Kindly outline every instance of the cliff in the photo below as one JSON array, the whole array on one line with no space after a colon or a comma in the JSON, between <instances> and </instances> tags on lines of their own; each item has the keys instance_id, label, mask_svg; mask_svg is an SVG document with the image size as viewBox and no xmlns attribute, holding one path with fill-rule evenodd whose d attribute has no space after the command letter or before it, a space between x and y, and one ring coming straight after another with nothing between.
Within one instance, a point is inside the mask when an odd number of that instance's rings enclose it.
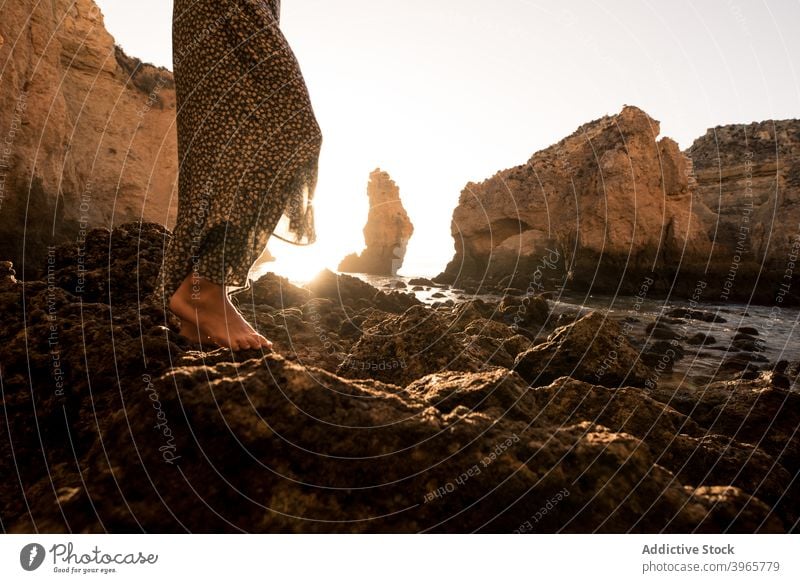
<instances>
[{"instance_id":1,"label":"cliff","mask_svg":"<svg viewBox=\"0 0 800 583\"><path fill-rule=\"evenodd\" d=\"M739 299L771 303L779 294L789 256L798 239L798 205L797 122L777 122L721 128L699 139L685 155L671 138L659 138L660 124L638 108L625 106L620 113L584 124L572 135L537 153L525 164L501 172L481 183L468 183L453 214L451 229L457 252L439 280L469 287L479 280L522 288L566 285L571 288L601 292L637 294L646 285L647 293L718 302ZM796 290L783 296L787 303L799 301ZM744 208L745 198L755 202L751 209ZM793 273L787 283L797 280Z\"/></svg>"},{"instance_id":2,"label":"cliff","mask_svg":"<svg viewBox=\"0 0 800 583\"><path fill-rule=\"evenodd\" d=\"M142 218L163 224L173 224L176 208L172 203L172 192L177 172L177 153L174 123L175 94L171 72L142 63L123 54L105 28L101 12L92 0L54 0L50 2L19 0L4 3L0 9L0 60L3 64L0 79L0 247L15 262L18 270L33 274L42 269L48 245L83 239L89 227L107 227Z\"/></svg>"},{"instance_id":3,"label":"cliff","mask_svg":"<svg viewBox=\"0 0 800 583\"><path fill-rule=\"evenodd\" d=\"M363 231L366 247L360 254L351 254L344 258L339 265L339 271L353 273L365 273L379 275L395 275L402 265L408 242L415 230L401 201L399 189L387 172L377 169L371 173L367 191L369 202L369 215Z\"/></svg>"},{"instance_id":4,"label":"cliff","mask_svg":"<svg viewBox=\"0 0 800 583\"><path fill-rule=\"evenodd\" d=\"M792 254L797 255L800 232L800 120L781 120L738 125L717 126L696 140L686 153L692 159L697 183L697 196L714 214L715 244L721 247L720 254L730 258L736 254L738 242L743 261L757 266L763 263L768 269L785 270Z\"/></svg>"}]
</instances>

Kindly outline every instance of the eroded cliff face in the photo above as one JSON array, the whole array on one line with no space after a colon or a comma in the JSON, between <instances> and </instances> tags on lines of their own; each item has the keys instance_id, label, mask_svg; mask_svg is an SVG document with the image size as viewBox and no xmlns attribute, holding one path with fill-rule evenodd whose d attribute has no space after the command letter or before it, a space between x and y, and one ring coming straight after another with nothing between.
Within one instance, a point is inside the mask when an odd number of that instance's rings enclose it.
<instances>
[{"instance_id":1,"label":"eroded cliff face","mask_svg":"<svg viewBox=\"0 0 800 583\"><path fill-rule=\"evenodd\" d=\"M516 287L541 287L544 282L607 293L669 293L705 301L752 299L766 303L778 293L787 258L796 247L799 223L796 122L755 124L748 129L724 128L697 141L686 156L672 139L659 137L659 123L637 107L627 106L617 115L604 117L581 126L574 134L535 155L525 164L501 172L481 183L468 183L453 214L452 231L456 247L456 256L439 279L446 281L501 281ZM745 226L755 252L744 251L739 240ZM753 175L751 211L744 210L749 175ZM715 163L717 143L721 151L722 193L720 197L720 164ZM767 271L760 269L765 256ZM744 133L752 138L745 144Z\"/></svg>"},{"instance_id":2,"label":"eroded cliff face","mask_svg":"<svg viewBox=\"0 0 800 583\"><path fill-rule=\"evenodd\" d=\"M0 243L4 256L13 258L18 272L38 272L46 259L48 245L80 239L88 227L109 227L140 218L172 226L176 209L171 197L177 171L174 86L171 72L140 63L122 53L106 30L100 10L92 0L54 0L50 2L19 0L2 4L0 22L0 154Z\"/></svg>"},{"instance_id":3,"label":"eroded cliff face","mask_svg":"<svg viewBox=\"0 0 800 583\"><path fill-rule=\"evenodd\" d=\"M693 161L699 199L714 212L715 245L719 247L718 254L729 258L739 254L744 262L759 265L763 262L770 269L785 269L792 255L797 255L800 232L800 120L781 120L739 125L722 126L710 129L686 151Z\"/></svg>"},{"instance_id":4,"label":"eroded cliff face","mask_svg":"<svg viewBox=\"0 0 800 583\"><path fill-rule=\"evenodd\" d=\"M352 254L344 258L338 267L340 271L352 273L367 273L377 275L395 275L402 265L408 242L413 234L414 228L402 203L399 189L388 173L377 168L371 173L367 191L370 207L368 219L363 231L366 247L361 254Z\"/></svg>"}]
</instances>

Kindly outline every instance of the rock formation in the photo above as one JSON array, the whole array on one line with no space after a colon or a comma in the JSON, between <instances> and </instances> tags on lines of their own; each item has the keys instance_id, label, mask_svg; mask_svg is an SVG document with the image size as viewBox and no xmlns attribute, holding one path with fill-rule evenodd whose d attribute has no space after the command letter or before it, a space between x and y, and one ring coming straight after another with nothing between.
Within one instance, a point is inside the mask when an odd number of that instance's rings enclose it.
<instances>
[{"instance_id":1,"label":"rock formation","mask_svg":"<svg viewBox=\"0 0 800 583\"><path fill-rule=\"evenodd\" d=\"M171 73L126 56L104 27L102 13L92 0L54 0L50 2L19 0L4 3L0 9L0 60L3 64L0 91L0 247L19 269L33 275L42 269L49 245L82 239L89 228L116 225L141 218L171 226L176 209L171 203L177 168L176 136L174 127L175 95Z\"/></svg>"},{"instance_id":2,"label":"rock formation","mask_svg":"<svg viewBox=\"0 0 800 583\"><path fill-rule=\"evenodd\" d=\"M453 214L452 231L456 247L455 257L437 280L469 288L475 279L492 285L504 278L507 286L540 290L565 284L572 288L617 293L674 294L697 300L722 301L745 298L770 303L778 293L787 263L800 242L798 135L799 121L787 121L720 128L697 141L685 156L671 138L658 138L660 124L638 108L625 106L620 113L585 124L572 135L537 153L525 164L501 172L481 183L468 183ZM766 271L757 284L758 262L766 257ZM784 296L787 303L800 299L795 288ZM738 246L744 229L749 227L745 248ZM744 206L749 198L755 205L751 210ZM796 272L787 282L798 281Z\"/></svg>"},{"instance_id":3,"label":"rock formation","mask_svg":"<svg viewBox=\"0 0 800 583\"><path fill-rule=\"evenodd\" d=\"M364 273L378 275L395 275L402 265L406 250L407 244L413 233L413 226L402 204L399 189L387 172L377 169L371 173L367 191L369 199L369 212L368 219L363 231L366 247L360 254L351 254L344 258L339 265L339 271L353 273Z\"/></svg>"},{"instance_id":4,"label":"rock formation","mask_svg":"<svg viewBox=\"0 0 800 583\"><path fill-rule=\"evenodd\" d=\"M786 270L798 271L790 265L796 263L800 250L800 120L784 120L716 127L697 139L686 152L692 161L697 185L697 198L712 212L713 236L715 247L713 259L717 271L728 278L733 270L732 283L741 286L742 281L759 275L771 293L765 297L768 303L783 303L779 283L791 283L797 279L785 279Z\"/></svg>"},{"instance_id":5,"label":"rock formation","mask_svg":"<svg viewBox=\"0 0 800 583\"><path fill-rule=\"evenodd\" d=\"M0 421L0 517L6 530L14 533L111 532L781 532L797 530L800 507L798 492L800 400L784 373L797 375L798 365L763 371L756 379L712 383L704 390L622 386L627 377L613 368L598 383L564 377L553 380L531 377L532 360L549 358L558 372L575 363L577 344L586 343L591 362L602 366L605 349L618 350L622 367L633 350L615 327L593 314L557 331L545 344L564 348L532 352L528 336L549 323L508 323L498 303L476 300L443 309L428 308L399 292L386 293L352 278L327 272L305 290L269 273L236 298L259 330L275 341L277 354L200 349L176 335L176 320L160 306L141 302L152 289L167 232L162 226L136 223L88 233L84 257L73 243L52 250L47 280L17 282L11 264L0 261L0 359L4 412ZM512 369L517 356L522 370L528 381Z\"/></svg>"}]
</instances>

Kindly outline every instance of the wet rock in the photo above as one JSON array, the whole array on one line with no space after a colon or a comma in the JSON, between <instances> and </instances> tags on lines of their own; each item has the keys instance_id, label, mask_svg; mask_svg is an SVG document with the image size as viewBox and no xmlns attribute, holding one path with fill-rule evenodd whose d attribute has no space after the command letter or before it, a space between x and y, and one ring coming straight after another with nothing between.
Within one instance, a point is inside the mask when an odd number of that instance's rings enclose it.
<instances>
[{"instance_id":1,"label":"wet rock","mask_svg":"<svg viewBox=\"0 0 800 583\"><path fill-rule=\"evenodd\" d=\"M496 316L498 312L496 306L490 304L480 299L474 299L472 300L464 301L454 308L452 317L450 323L454 330L461 330L475 320L482 319L490 319Z\"/></svg>"},{"instance_id":2,"label":"wet rock","mask_svg":"<svg viewBox=\"0 0 800 583\"><path fill-rule=\"evenodd\" d=\"M648 381L652 371L639 359L639 353L631 344L620 325L600 312L593 312L574 323L557 329L548 337L547 341L528 350L517 357L514 368L526 380L536 386L545 385L560 377L565 376L609 386L631 385L642 386Z\"/></svg>"},{"instance_id":3,"label":"wet rock","mask_svg":"<svg viewBox=\"0 0 800 583\"><path fill-rule=\"evenodd\" d=\"M15 275L16 275L12 262L8 261L2 261L0 264L0 288L12 286L16 284L17 282Z\"/></svg>"},{"instance_id":4,"label":"wet rock","mask_svg":"<svg viewBox=\"0 0 800 583\"><path fill-rule=\"evenodd\" d=\"M338 274L326 269L319 273L307 286L314 296L332 299L340 303L345 303L352 302L359 299L371 300L379 290L358 278L344 274Z\"/></svg>"},{"instance_id":5,"label":"wet rock","mask_svg":"<svg viewBox=\"0 0 800 583\"><path fill-rule=\"evenodd\" d=\"M743 371L749 370L756 374L760 365L768 362L767 358L758 354L739 352L741 353L731 354L725 357L719 367L719 370L722 375L733 372L739 373Z\"/></svg>"},{"instance_id":6,"label":"wet rock","mask_svg":"<svg viewBox=\"0 0 800 583\"><path fill-rule=\"evenodd\" d=\"M716 340L713 336L698 332L692 336L687 340L688 344L695 346L706 346L716 344Z\"/></svg>"},{"instance_id":7,"label":"wet rock","mask_svg":"<svg viewBox=\"0 0 800 583\"><path fill-rule=\"evenodd\" d=\"M766 343L761 339L750 335L749 334L737 333L734 337L731 344L740 350L748 352L763 352Z\"/></svg>"},{"instance_id":8,"label":"wet rock","mask_svg":"<svg viewBox=\"0 0 800 583\"><path fill-rule=\"evenodd\" d=\"M536 415L538 408L536 402L527 395L528 385L517 374L507 370L497 370L465 376L461 373L449 372L438 373L424 377L408 385L407 392L412 395L417 395L443 414L449 414L461 407L473 412L480 412L498 419L506 417L510 419L527 422Z\"/></svg>"},{"instance_id":9,"label":"wet rock","mask_svg":"<svg viewBox=\"0 0 800 583\"><path fill-rule=\"evenodd\" d=\"M669 372L673 370L675 363L684 358L685 352L682 346L676 340L666 341L661 340L647 345L641 356L641 360L648 366L658 371Z\"/></svg>"},{"instance_id":10,"label":"wet rock","mask_svg":"<svg viewBox=\"0 0 800 583\"><path fill-rule=\"evenodd\" d=\"M737 488L729 486L713 486L694 489L687 488L708 510L707 518L699 525L697 532L716 532L716 527L714 523L726 523L730 525L726 532L733 533L780 533L785 532L784 527L778 517L770 513L769 507L757 498L751 496Z\"/></svg>"},{"instance_id":11,"label":"wet rock","mask_svg":"<svg viewBox=\"0 0 800 583\"><path fill-rule=\"evenodd\" d=\"M353 309L363 309L374 305L385 312L402 313L411 306L421 304L413 295L396 292L386 293L353 276L342 274L338 275L329 270L324 270L307 285L313 296L331 299L343 306Z\"/></svg>"},{"instance_id":12,"label":"wet rock","mask_svg":"<svg viewBox=\"0 0 800 583\"><path fill-rule=\"evenodd\" d=\"M414 286L440 287L439 285L430 279L426 278L419 277L417 278L413 278L409 280L408 284Z\"/></svg>"},{"instance_id":13,"label":"wet rock","mask_svg":"<svg viewBox=\"0 0 800 583\"><path fill-rule=\"evenodd\" d=\"M666 315L671 317L714 323L725 323L726 319L719 315L686 308L676 308L666 312Z\"/></svg>"},{"instance_id":14,"label":"wet rock","mask_svg":"<svg viewBox=\"0 0 800 583\"><path fill-rule=\"evenodd\" d=\"M658 532L723 531L743 519L716 511L703 494L694 494L655 462L647 446L634 437L587 421L569 425L529 424L536 402L528 397L524 383L507 373L447 374L421 379L407 392L372 380L349 382L320 370L301 367L274 356L208 365L200 358L188 354L174 369L151 382L152 388L126 391L126 410L110 413L96 443L80 459L92 487L79 488L80 478L61 466L52 483L45 477L30 490L30 515L18 511L9 529L16 533L30 528L32 516L43 530L62 533L67 527L82 532L145 530L163 532L515 532L559 491L566 494L534 528L539 532ZM153 431L153 394L170 432ZM752 518L767 519L769 509L753 500ZM62 492L62 508L54 505L53 489ZM189 483L195 495L185 495Z\"/></svg>"},{"instance_id":15,"label":"wet rock","mask_svg":"<svg viewBox=\"0 0 800 583\"><path fill-rule=\"evenodd\" d=\"M499 310L503 317L504 321L510 325L520 328L533 329L539 329L548 321L551 312L548 303L544 298L537 296L526 296L520 300L507 298L503 299L499 306Z\"/></svg>"},{"instance_id":16,"label":"wet rock","mask_svg":"<svg viewBox=\"0 0 800 583\"><path fill-rule=\"evenodd\" d=\"M671 401L660 402L642 390L628 387L611 389L563 377L548 386L534 389L531 393L537 404L538 418L555 423L572 423L579 419L591 419L614 432L630 434L644 441L658 464L675 473L684 484L715 484L732 485L779 508L775 515L784 518L787 527L793 524L800 513L800 485L793 484L790 472L780 465L776 458L750 443L737 441L728 435L714 434L691 418L670 405ZM695 392L696 398L702 398L701 392ZM688 408L690 404L682 402L682 407ZM687 390L682 396L692 394Z\"/></svg>"},{"instance_id":17,"label":"wet rock","mask_svg":"<svg viewBox=\"0 0 800 583\"><path fill-rule=\"evenodd\" d=\"M650 371L632 366L639 354L626 339L626 328L596 312L550 335L532 363L551 375L563 370L588 376L589 383L563 377L536 389L518 364L539 347L497 318L498 305L476 300L438 311L416 304L394 314L407 294L386 294L358 280L330 274L310 292L270 274L237 297L256 327L274 340L281 356L219 349L200 352L178 337L175 319L156 304L136 302L136 293L97 277L97 303L44 280L0 284L0 354L4 413L1 420L0 475L16 477L0 483L0 515L8 532L147 532L511 532L527 529L539 532L776 532L793 528L799 514L794 476L800 469L800 396L781 387L800 367L784 361L752 382L712 383L707 389L639 389L624 385ZM159 240L159 231L134 237L137 228L93 234L93 260L108 273L131 268L121 244L129 245L128 255ZM559 492L564 493L547 517L528 528L524 523ZM598 386L588 365L596 363L613 388ZM76 269L76 256L62 253L60 270ZM150 251L143 261L157 263L158 252ZM23 490L29 505L19 502Z\"/></svg>"},{"instance_id":18,"label":"wet rock","mask_svg":"<svg viewBox=\"0 0 800 583\"><path fill-rule=\"evenodd\" d=\"M653 340L672 340L682 338L682 333L678 332L662 319L659 319L647 325L645 331Z\"/></svg>"}]
</instances>

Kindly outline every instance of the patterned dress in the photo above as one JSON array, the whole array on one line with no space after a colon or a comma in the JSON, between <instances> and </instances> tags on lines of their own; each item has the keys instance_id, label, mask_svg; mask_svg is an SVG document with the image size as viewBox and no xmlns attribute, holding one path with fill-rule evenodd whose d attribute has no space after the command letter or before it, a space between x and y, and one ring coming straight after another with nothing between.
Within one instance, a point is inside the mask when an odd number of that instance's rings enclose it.
<instances>
[{"instance_id":1,"label":"patterned dress","mask_svg":"<svg viewBox=\"0 0 800 583\"><path fill-rule=\"evenodd\" d=\"M298 63L279 27L280 0L175 0L173 19L173 51L176 92L179 167L177 223L165 255L154 298L166 303L190 272L224 286L239 287L246 285L249 271L272 235L295 244L311 244L315 238L312 204L322 137Z\"/></svg>"}]
</instances>

